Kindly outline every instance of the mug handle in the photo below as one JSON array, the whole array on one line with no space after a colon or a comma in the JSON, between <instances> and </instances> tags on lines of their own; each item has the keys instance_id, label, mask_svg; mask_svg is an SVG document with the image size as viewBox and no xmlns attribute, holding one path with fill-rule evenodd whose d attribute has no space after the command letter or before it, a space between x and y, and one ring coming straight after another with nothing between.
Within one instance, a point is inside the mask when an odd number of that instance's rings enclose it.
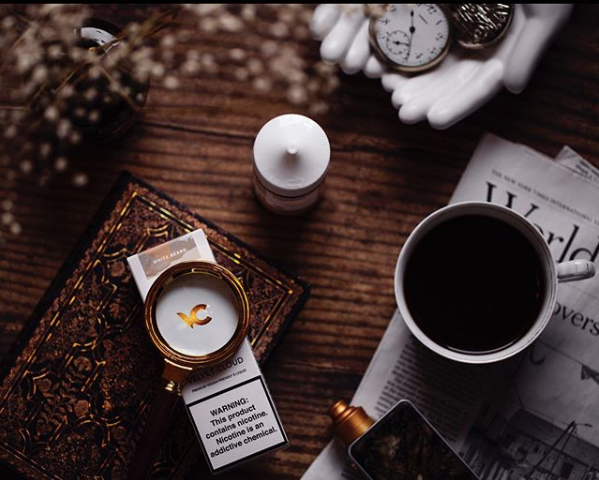
<instances>
[{"instance_id":1,"label":"mug handle","mask_svg":"<svg viewBox=\"0 0 599 480\"><path fill-rule=\"evenodd\" d=\"M557 278L559 283L565 282L576 281L590 278L594 276L596 271L595 266L592 262L585 260L571 260L573 261L562 262L557 265Z\"/></svg>"}]
</instances>

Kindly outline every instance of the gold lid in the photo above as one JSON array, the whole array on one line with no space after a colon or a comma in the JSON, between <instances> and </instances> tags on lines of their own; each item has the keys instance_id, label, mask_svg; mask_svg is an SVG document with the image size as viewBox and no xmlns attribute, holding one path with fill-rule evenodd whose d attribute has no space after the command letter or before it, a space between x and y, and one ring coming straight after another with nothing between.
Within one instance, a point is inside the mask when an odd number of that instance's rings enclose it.
<instances>
[{"instance_id":1,"label":"gold lid","mask_svg":"<svg viewBox=\"0 0 599 480\"><path fill-rule=\"evenodd\" d=\"M376 422L366 413L362 407L357 407L349 406L344 400L339 400L330 408L329 413L333 421L333 428L334 436L346 446L348 446L361 436Z\"/></svg>"}]
</instances>

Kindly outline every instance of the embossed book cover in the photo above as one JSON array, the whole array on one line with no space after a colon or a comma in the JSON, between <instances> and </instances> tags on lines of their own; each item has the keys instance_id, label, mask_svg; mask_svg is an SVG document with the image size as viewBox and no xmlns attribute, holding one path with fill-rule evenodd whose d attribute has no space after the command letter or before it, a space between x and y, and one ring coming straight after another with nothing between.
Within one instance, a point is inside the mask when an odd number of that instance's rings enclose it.
<instances>
[{"instance_id":1,"label":"embossed book cover","mask_svg":"<svg viewBox=\"0 0 599 480\"><path fill-rule=\"evenodd\" d=\"M0 380L0 459L26 479L125 479L128 466L146 420L153 395L160 384L162 361L150 342L142 321L142 302L126 263L128 256L199 228L204 230L218 262L233 272L243 283L251 304L250 340L257 358L262 364L307 297L309 290L308 284L274 266L240 241L132 175L123 173L32 315L19 339L3 363ZM183 478L199 455L197 440L183 408L179 407L165 443L152 471L152 478Z\"/></svg>"}]
</instances>

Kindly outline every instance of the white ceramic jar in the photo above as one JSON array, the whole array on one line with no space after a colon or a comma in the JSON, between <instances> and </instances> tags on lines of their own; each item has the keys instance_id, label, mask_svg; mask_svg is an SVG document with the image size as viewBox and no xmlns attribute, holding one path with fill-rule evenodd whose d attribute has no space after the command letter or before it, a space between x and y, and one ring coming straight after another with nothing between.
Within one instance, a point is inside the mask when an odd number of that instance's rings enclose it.
<instances>
[{"instance_id":1,"label":"white ceramic jar","mask_svg":"<svg viewBox=\"0 0 599 480\"><path fill-rule=\"evenodd\" d=\"M286 114L274 118L263 126L256 137L253 150L254 177L253 182L255 193L263 205L274 213L285 215L295 215L303 213L314 207L321 197L330 159L330 144L324 131L313 119L297 114Z\"/></svg>"}]
</instances>

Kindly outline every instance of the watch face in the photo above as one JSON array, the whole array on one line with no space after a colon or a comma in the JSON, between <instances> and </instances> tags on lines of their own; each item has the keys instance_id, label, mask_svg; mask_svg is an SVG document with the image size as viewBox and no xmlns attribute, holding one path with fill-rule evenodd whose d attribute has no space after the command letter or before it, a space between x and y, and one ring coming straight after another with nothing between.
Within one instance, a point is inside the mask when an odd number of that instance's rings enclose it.
<instances>
[{"instance_id":1,"label":"watch face","mask_svg":"<svg viewBox=\"0 0 599 480\"><path fill-rule=\"evenodd\" d=\"M409 72L421 71L432 67L439 63L447 53L450 41L450 23L444 10L437 4L391 4L383 16L371 20L370 29L371 41L378 56L398 70Z\"/></svg>"}]
</instances>

